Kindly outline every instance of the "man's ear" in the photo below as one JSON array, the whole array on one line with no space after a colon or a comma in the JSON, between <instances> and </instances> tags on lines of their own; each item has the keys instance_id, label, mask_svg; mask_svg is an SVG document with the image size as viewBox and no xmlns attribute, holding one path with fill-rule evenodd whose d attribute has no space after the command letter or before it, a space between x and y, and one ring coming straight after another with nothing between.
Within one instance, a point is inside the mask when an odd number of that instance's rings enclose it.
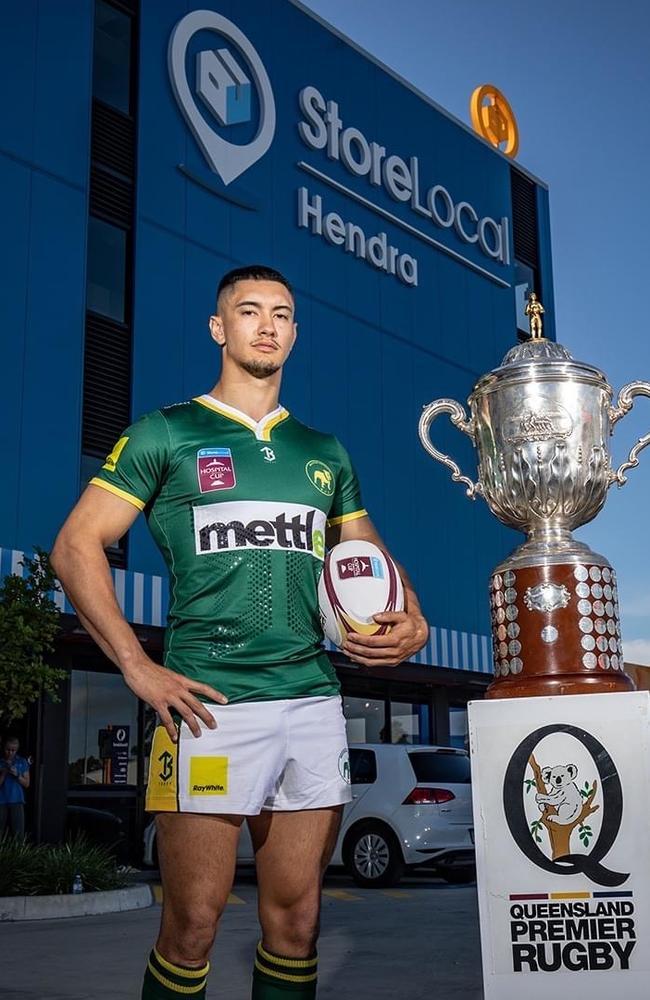
<instances>
[{"instance_id":1,"label":"man's ear","mask_svg":"<svg viewBox=\"0 0 650 1000\"><path fill-rule=\"evenodd\" d=\"M219 346L223 346L225 342L225 336L221 317L218 315L212 315L209 320L209 326L211 337Z\"/></svg>"}]
</instances>

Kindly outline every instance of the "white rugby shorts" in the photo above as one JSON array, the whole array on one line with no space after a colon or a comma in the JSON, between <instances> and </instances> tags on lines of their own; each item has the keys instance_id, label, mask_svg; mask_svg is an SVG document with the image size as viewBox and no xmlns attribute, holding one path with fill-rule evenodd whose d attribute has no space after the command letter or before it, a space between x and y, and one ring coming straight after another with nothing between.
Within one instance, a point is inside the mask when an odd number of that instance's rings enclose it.
<instances>
[{"instance_id":1,"label":"white rugby shorts","mask_svg":"<svg viewBox=\"0 0 650 1000\"><path fill-rule=\"evenodd\" d=\"M351 800L349 757L341 699L339 695L206 706L217 722L217 728L212 730L199 720L201 735L195 738L185 722L178 724L179 736L177 743L173 742L162 725L156 726L150 758L146 810L196 813L257 815L263 810L290 811L339 805Z\"/></svg>"}]
</instances>

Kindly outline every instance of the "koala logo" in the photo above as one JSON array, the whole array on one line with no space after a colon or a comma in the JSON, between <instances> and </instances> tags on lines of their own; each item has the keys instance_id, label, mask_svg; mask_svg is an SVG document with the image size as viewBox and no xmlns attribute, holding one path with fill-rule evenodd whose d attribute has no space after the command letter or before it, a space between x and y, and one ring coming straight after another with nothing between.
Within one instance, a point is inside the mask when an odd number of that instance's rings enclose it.
<instances>
[{"instance_id":1,"label":"koala logo","mask_svg":"<svg viewBox=\"0 0 650 1000\"><path fill-rule=\"evenodd\" d=\"M578 772L578 768L574 764L552 766L542 769L542 779L545 785L550 787L548 794L537 793L536 801L542 813L546 804L555 807L557 814L549 814L547 818L548 822L563 825L570 825L580 813L583 805L583 798L575 782Z\"/></svg>"},{"instance_id":2,"label":"koala logo","mask_svg":"<svg viewBox=\"0 0 650 1000\"><path fill-rule=\"evenodd\" d=\"M602 863L618 839L623 813L623 789L616 765L605 746L591 733L567 723L558 723L541 727L528 734L513 751L503 776L502 797L505 819L514 843L533 865L554 875L567 876L582 874L598 885L614 888L628 881L630 873L613 870ZM575 782L579 770L574 764L540 767L535 758L536 747L547 737L556 735L575 740L582 745L591 759L597 776L589 788L585 782L585 792L581 793ZM583 853L572 850L570 840L573 831L597 810L601 810L600 830L594 835L580 837L587 851ZM525 806L526 789L537 789L534 801L542 814L533 824L529 824ZM542 829L544 838L552 843L551 857L543 850ZM531 825L538 831L537 836L531 832ZM601 801L593 802L597 792ZM533 778L528 778L532 768Z\"/></svg>"}]
</instances>

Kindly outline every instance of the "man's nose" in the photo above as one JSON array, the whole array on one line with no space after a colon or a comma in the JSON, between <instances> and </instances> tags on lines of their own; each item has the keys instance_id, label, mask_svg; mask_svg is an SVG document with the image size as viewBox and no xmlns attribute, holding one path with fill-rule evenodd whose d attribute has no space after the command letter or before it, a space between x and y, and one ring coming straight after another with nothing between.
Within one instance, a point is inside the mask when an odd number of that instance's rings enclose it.
<instances>
[{"instance_id":1,"label":"man's nose","mask_svg":"<svg viewBox=\"0 0 650 1000\"><path fill-rule=\"evenodd\" d=\"M274 325L273 318L270 316L261 316L260 321L259 332L274 338L278 335Z\"/></svg>"}]
</instances>

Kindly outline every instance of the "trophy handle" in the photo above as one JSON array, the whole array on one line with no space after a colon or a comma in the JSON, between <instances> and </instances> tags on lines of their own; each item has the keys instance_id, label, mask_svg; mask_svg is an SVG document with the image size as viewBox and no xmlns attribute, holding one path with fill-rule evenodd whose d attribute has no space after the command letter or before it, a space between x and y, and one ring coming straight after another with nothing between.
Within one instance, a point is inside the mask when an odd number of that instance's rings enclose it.
<instances>
[{"instance_id":1,"label":"trophy handle","mask_svg":"<svg viewBox=\"0 0 650 1000\"><path fill-rule=\"evenodd\" d=\"M434 419L442 413L449 413L452 424L470 437L475 444L475 436L473 420L468 420L465 409L457 401L449 399L438 399L424 407L419 423L419 436L423 446L432 457L452 470L452 481L463 483L467 486L466 495L473 500L479 495L483 495L483 488L480 480L475 483L469 478L461 474L459 466L447 455L438 450L431 442L429 436L429 428Z\"/></svg>"},{"instance_id":2,"label":"trophy handle","mask_svg":"<svg viewBox=\"0 0 650 1000\"><path fill-rule=\"evenodd\" d=\"M609 412L612 428L614 424L629 412L633 405L634 397L641 395L650 397L650 382L642 381L636 381L626 385L620 390L616 407L610 407ZM625 474L626 470L636 467L639 463L638 458L639 453L650 443L650 432L639 439L629 452L628 458L615 472L610 470L609 479L609 487L615 483L620 487L626 483L627 479Z\"/></svg>"}]
</instances>

